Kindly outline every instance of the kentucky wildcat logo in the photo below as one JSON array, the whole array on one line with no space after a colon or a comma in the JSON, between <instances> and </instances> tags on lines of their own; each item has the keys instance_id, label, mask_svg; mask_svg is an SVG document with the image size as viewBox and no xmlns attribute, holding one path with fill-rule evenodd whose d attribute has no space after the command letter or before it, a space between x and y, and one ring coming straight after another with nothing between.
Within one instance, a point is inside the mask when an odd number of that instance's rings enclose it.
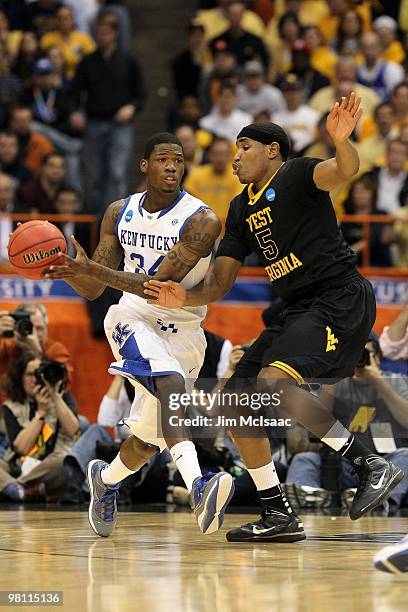
<instances>
[{"instance_id":1,"label":"kentucky wildcat logo","mask_svg":"<svg viewBox=\"0 0 408 612\"><path fill-rule=\"evenodd\" d=\"M41 249L36 252L27 253L23 255L23 260L25 264L30 264L48 259L48 258L61 252L61 248L59 246L53 248L49 250L45 250Z\"/></svg>"}]
</instances>

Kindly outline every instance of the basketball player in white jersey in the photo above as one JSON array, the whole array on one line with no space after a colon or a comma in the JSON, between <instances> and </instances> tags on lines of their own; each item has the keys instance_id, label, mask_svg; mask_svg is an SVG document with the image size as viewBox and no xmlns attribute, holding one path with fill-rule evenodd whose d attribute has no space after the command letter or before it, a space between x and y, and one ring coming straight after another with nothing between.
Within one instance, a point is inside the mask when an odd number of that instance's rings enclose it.
<instances>
[{"instance_id":1,"label":"basketball player in white jersey","mask_svg":"<svg viewBox=\"0 0 408 612\"><path fill-rule=\"evenodd\" d=\"M202 475L194 445L182 422L169 428L169 404L169 394L190 392L202 365L206 343L201 325L206 312L205 307L170 310L146 304L143 283L150 279L181 281L186 288L191 288L203 279L208 269L212 247L220 232L221 226L217 216L202 201L179 189L185 166L181 142L173 134L159 133L146 142L144 158L139 165L147 180L147 190L111 204L104 215L99 242L91 261L73 237L77 252L75 259L65 256L63 264L50 267L44 278L63 278L79 293L90 300L98 297L108 285L124 292L119 304L112 306L105 319L105 331L116 360L109 368L109 373L122 375L131 379L136 391L129 418L124 421L133 433L122 445L120 452L110 465L98 459L89 463L88 478L91 495L89 518L93 530L100 536L109 536L116 522L118 488L122 480L142 467L154 453L168 447L191 495L191 504L202 532L211 533L221 526L226 506L233 493L233 477L225 473ZM124 271L116 270L124 257ZM157 399L162 407L160 419Z\"/></svg>"}]
</instances>

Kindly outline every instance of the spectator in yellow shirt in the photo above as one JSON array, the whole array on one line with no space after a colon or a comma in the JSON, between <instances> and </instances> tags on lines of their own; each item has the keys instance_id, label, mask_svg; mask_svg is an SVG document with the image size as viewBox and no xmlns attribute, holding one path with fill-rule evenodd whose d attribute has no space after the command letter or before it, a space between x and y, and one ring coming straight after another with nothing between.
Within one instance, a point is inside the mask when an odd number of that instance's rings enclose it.
<instances>
[{"instance_id":1,"label":"spectator in yellow shirt","mask_svg":"<svg viewBox=\"0 0 408 612\"><path fill-rule=\"evenodd\" d=\"M58 47L61 51L64 57L66 68L66 75L69 79L73 78L77 66L83 57L93 52L96 48L93 38L87 33L75 29L74 16L71 8L64 6L57 11L58 26L58 30L53 31L46 34L42 37L40 42L42 50L46 51L51 47Z\"/></svg>"},{"instance_id":2,"label":"spectator in yellow shirt","mask_svg":"<svg viewBox=\"0 0 408 612\"><path fill-rule=\"evenodd\" d=\"M228 29L230 25L226 15L226 10L231 1L232 0L218 0L218 6L212 9L200 10L197 15L197 21L204 25L207 40L210 40L218 36ZM253 11L246 9L243 16L242 23L242 28L251 33L262 38L264 34L264 25L262 19Z\"/></svg>"},{"instance_id":3,"label":"spectator in yellow shirt","mask_svg":"<svg viewBox=\"0 0 408 612\"><path fill-rule=\"evenodd\" d=\"M328 6L329 4L330 14L320 20L319 27L326 41L330 44L334 42L338 29L340 21L342 15L354 5L348 0L327 0ZM371 30L371 14L370 3L366 1L356 6L356 10L363 20L363 32L367 32Z\"/></svg>"},{"instance_id":4,"label":"spectator in yellow shirt","mask_svg":"<svg viewBox=\"0 0 408 612\"><path fill-rule=\"evenodd\" d=\"M319 29L317 26L306 26L302 31L302 37L306 42L311 50L310 61L312 67L333 80L335 73L335 67L338 59L336 54L326 45Z\"/></svg>"},{"instance_id":5,"label":"spectator in yellow shirt","mask_svg":"<svg viewBox=\"0 0 408 612\"><path fill-rule=\"evenodd\" d=\"M373 23L373 30L379 35L382 51L380 58L386 61L398 63L403 63L406 55L402 45L396 38L396 33L398 26L397 22L389 16L384 15L377 18Z\"/></svg>"},{"instance_id":6,"label":"spectator in yellow shirt","mask_svg":"<svg viewBox=\"0 0 408 612\"><path fill-rule=\"evenodd\" d=\"M243 189L237 177L232 172L230 163L232 158L231 142L224 138L215 138L209 149L208 155L209 163L193 168L186 179L184 185L185 190L194 196L202 200L224 221L227 215L229 203Z\"/></svg>"},{"instance_id":7,"label":"spectator in yellow shirt","mask_svg":"<svg viewBox=\"0 0 408 612\"><path fill-rule=\"evenodd\" d=\"M393 109L390 103L385 102L379 104L376 108L372 119L373 123L373 133L361 142L356 145L360 159L360 170L364 168L370 169L373 166L383 165L386 153L387 143L398 136L398 131L394 125L395 119Z\"/></svg>"}]
</instances>

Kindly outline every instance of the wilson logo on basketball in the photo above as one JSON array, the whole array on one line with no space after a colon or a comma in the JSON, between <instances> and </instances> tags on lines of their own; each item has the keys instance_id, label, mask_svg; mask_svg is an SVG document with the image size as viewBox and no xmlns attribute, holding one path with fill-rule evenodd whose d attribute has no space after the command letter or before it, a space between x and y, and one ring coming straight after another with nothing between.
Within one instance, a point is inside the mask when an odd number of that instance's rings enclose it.
<instances>
[{"instance_id":1,"label":"wilson logo on basketball","mask_svg":"<svg viewBox=\"0 0 408 612\"><path fill-rule=\"evenodd\" d=\"M61 252L61 247L60 246L47 250L42 250L42 249L37 252L31 252L23 254L23 260L25 264L32 264L46 259Z\"/></svg>"}]
</instances>

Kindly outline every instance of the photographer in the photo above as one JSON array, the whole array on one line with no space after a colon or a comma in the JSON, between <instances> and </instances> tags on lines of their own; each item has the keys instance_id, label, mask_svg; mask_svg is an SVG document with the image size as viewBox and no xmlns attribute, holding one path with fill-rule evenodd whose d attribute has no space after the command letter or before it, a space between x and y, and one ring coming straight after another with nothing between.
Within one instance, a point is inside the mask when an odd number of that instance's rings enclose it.
<instances>
[{"instance_id":1,"label":"photographer","mask_svg":"<svg viewBox=\"0 0 408 612\"><path fill-rule=\"evenodd\" d=\"M393 510L408 503L408 377L388 372L382 372L379 368L381 353L379 343L376 337L372 332L353 377L340 381L332 390L332 410L334 415L358 437L374 453L380 454L403 469L405 477L392 492L389 502ZM313 507L318 507L318 501L325 500L325 505L329 505L331 495L324 483L327 463L332 459L317 452L306 452L295 455L289 467L287 478L288 486L293 489L293 494L301 507L313 506L313 498L316 502ZM347 506L353 496L358 481L351 464L346 459L341 459L341 472L337 484L337 493L341 492L343 503Z\"/></svg>"},{"instance_id":2,"label":"photographer","mask_svg":"<svg viewBox=\"0 0 408 612\"><path fill-rule=\"evenodd\" d=\"M0 490L5 497L19 502L33 495L33 485L37 497L42 496L53 499L62 491L64 484L64 475L62 467L64 457L73 444L79 429L79 424L76 414L76 408L70 396L63 391L66 378L65 368L62 364L47 360L42 361L34 354L26 353L13 363L7 375L5 387L7 398L2 407L10 447L0 463Z\"/></svg>"},{"instance_id":3,"label":"photographer","mask_svg":"<svg viewBox=\"0 0 408 612\"><path fill-rule=\"evenodd\" d=\"M26 351L36 354L40 357L44 356L64 364L67 370L68 382L70 382L73 370L69 351L63 344L48 337L48 314L45 306L39 303L28 302L18 306L14 312L0 311L0 376L7 372L14 361Z\"/></svg>"}]
</instances>

